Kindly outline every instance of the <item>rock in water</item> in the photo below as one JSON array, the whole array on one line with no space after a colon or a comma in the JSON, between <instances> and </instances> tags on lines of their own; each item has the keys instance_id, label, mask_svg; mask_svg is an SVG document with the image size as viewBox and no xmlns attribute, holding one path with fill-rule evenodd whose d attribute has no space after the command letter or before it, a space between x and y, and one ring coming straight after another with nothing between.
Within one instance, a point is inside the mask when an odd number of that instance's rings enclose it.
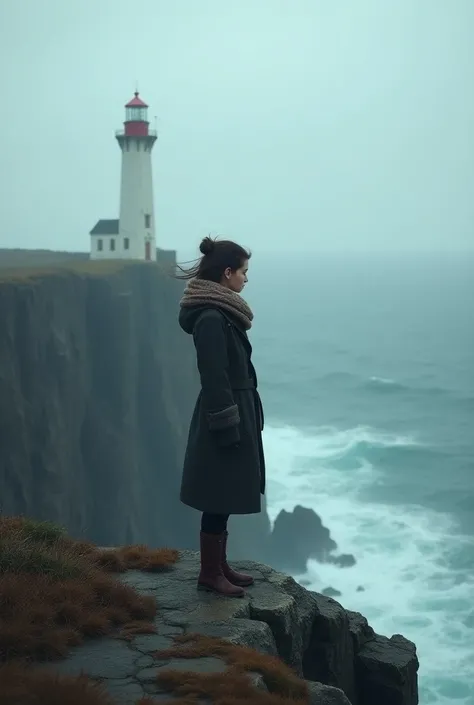
<instances>
[{"instance_id":1,"label":"rock in water","mask_svg":"<svg viewBox=\"0 0 474 705\"><path fill-rule=\"evenodd\" d=\"M275 521L271 539L272 551L275 555L272 564L293 573L305 573L308 557L319 559L324 558L338 547L336 543L330 536L330 532L322 523L321 519L313 510L297 505L291 513L283 510L279 513Z\"/></svg>"},{"instance_id":2,"label":"rock in water","mask_svg":"<svg viewBox=\"0 0 474 705\"><path fill-rule=\"evenodd\" d=\"M333 556L331 555L326 558L327 562L334 564L342 568L352 567L356 564L356 560L353 554L339 554L341 555Z\"/></svg>"},{"instance_id":3,"label":"rock in water","mask_svg":"<svg viewBox=\"0 0 474 705\"><path fill-rule=\"evenodd\" d=\"M338 590L330 586L322 590L322 594L329 597L338 597L342 595L342 593Z\"/></svg>"},{"instance_id":4,"label":"rock in water","mask_svg":"<svg viewBox=\"0 0 474 705\"><path fill-rule=\"evenodd\" d=\"M338 546L335 541L331 538L329 529L324 526L321 519L315 511L302 506L298 504L291 513L283 509L278 515L275 521L270 542L271 549L270 562L280 569L295 574L305 573L307 566L307 562L309 558L322 562L330 562L343 567L349 567L355 564L355 558L351 554L333 555Z\"/></svg>"}]
</instances>

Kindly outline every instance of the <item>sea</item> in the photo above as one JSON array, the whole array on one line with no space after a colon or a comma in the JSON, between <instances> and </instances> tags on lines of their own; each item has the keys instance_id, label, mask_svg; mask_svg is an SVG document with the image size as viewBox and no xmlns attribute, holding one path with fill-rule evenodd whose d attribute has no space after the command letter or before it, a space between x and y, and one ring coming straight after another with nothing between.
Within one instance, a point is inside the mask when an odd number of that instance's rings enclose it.
<instances>
[{"instance_id":1,"label":"sea","mask_svg":"<svg viewBox=\"0 0 474 705\"><path fill-rule=\"evenodd\" d=\"M344 553L353 553L357 562L353 568L340 568L309 561L307 573L294 577L318 591L330 586L338 590L342 606L363 613L377 632L389 636L399 632L418 645L420 705L474 705L474 254L293 254L278 257L256 252L250 261L249 282L243 294L254 310L255 320L250 335L266 417L264 440L268 469L268 509L272 521L281 509L291 510L298 504L315 509Z\"/></svg>"}]
</instances>

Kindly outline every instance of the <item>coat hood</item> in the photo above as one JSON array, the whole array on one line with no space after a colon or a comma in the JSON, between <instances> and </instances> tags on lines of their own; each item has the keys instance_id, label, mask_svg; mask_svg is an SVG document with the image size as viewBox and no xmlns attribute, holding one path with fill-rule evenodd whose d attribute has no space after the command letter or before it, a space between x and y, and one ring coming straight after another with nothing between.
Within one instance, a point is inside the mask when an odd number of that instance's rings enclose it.
<instances>
[{"instance_id":1,"label":"coat hood","mask_svg":"<svg viewBox=\"0 0 474 705\"><path fill-rule=\"evenodd\" d=\"M178 322L183 331L189 334L193 334L195 324L200 315L205 311L213 309L218 311L241 332L248 341L247 333L243 328L239 320L237 320L229 311L223 311L219 306L205 305L200 306L190 307L180 307Z\"/></svg>"},{"instance_id":2,"label":"coat hood","mask_svg":"<svg viewBox=\"0 0 474 705\"><path fill-rule=\"evenodd\" d=\"M180 327L188 334L192 334L193 332L195 323L197 319L206 308L207 307L201 306L197 306L195 307L181 307L180 310L178 319Z\"/></svg>"}]
</instances>

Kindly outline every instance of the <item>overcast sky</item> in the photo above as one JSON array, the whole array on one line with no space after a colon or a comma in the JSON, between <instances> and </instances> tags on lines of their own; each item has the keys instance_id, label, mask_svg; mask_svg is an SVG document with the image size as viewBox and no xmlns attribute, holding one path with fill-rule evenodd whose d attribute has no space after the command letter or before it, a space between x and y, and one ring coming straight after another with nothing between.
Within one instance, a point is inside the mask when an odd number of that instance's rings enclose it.
<instances>
[{"instance_id":1,"label":"overcast sky","mask_svg":"<svg viewBox=\"0 0 474 705\"><path fill-rule=\"evenodd\" d=\"M85 250L90 246L88 232L99 218L118 217L120 151L113 135L124 119L124 105L133 95L137 80L142 98L149 103L152 126L156 115L159 138L153 153L157 245L192 254L200 237L208 233L224 233L257 251L456 250L474 249L474 0L135 0L0 0L1 146L0 246Z\"/></svg>"}]
</instances>

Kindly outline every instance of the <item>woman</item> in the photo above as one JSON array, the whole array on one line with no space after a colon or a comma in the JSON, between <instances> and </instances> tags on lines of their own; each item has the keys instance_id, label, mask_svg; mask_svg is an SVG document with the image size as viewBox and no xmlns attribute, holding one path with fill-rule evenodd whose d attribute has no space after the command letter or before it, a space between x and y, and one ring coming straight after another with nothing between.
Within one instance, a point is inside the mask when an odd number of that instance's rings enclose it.
<instances>
[{"instance_id":1,"label":"woman","mask_svg":"<svg viewBox=\"0 0 474 705\"><path fill-rule=\"evenodd\" d=\"M183 503L202 512L200 541L201 565L197 588L213 591L227 596L240 597L244 595L243 588L253 583L252 576L235 572L228 564L226 556L227 521L230 514L250 514L261 512L261 496L265 488L265 466L262 442L263 410L257 390L257 377L251 361L252 350L247 334L252 324L253 313L239 294L246 285L250 253L234 242L213 240L206 236L199 246L202 256L197 265L180 277L189 280L180 304L179 324L184 331L193 336L201 382L201 388L191 421L185 457L180 497Z\"/></svg>"}]
</instances>

